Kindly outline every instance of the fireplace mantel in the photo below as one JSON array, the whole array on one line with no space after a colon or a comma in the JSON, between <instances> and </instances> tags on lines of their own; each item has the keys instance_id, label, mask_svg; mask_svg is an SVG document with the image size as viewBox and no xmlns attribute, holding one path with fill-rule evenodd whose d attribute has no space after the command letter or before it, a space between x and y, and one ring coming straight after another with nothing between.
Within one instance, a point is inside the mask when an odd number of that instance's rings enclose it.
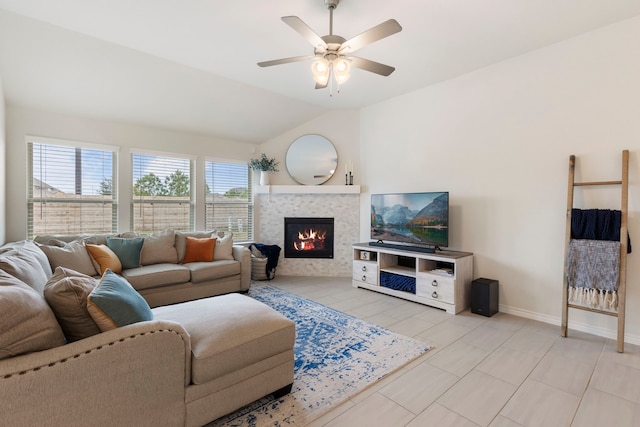
<instances>
[{"instance_id":1,"label":"fireplace mantel","mask_svg":"<svg viewBox=\"0 0 640 427\"><path fill-rule=\"evenodd\" d=\"M360 194L360 185L276 185L266 185L264 186L256 186L254 191L258 194Z\"/></svg>"}]
</instances>

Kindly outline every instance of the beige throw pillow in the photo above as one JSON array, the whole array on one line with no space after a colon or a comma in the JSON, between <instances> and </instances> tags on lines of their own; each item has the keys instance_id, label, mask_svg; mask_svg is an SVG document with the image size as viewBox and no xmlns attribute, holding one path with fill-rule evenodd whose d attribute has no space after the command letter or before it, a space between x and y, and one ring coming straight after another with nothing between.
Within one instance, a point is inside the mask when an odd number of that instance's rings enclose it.
<instances>
[{"instance_id":1,"label":"beige throw pillow","mask_svg":"<svg viewBox=\"0 0 640 427\"><path fill-rule=\"evenodd\" d=\"M18 279L1 270L0 271L0 359L8 358L27 353L45 350L63 345L65 341L63 332L51 309L40 294Z\"/></svg>"},{"instance_id":2,"label":"beige throw pillow","mask_svg":"<svg viewBox=\"0 0 640 427\"><path fill-rule=\"evenodd\" d=\"M64 247L45 245L39 246L47 256L53 271L60 266L88 275L93 276L98 274L93 264L90 256L85 246L84 240L76 240L66 244Z\"/></svg>"},{"instance_id":3,"label":"beige throw pillow","mask_svg":"<svg viewBox=\"0 0 640 427\"><path fill-rule=\"evenodd\" d=\"M175 245L175 231L171 229L154 233L144 237L144 242L141 254L141 265L149 265L163 263L171 263L176 264L178 261L178 257Z\"/></svg>"},{"instance_id":4,"label":"beige throw pillow","mask_svg":"<svg viewBox=\"0 0 640 427\"><path fill-rule=\"evenodd\" d=\"M50 275L50 268L47 264L47 271L44 270L38 260L28 252L24 252L17 250L12 250L0 255L0 269L36 290L40 294L42 294L43 289Z\"/></svg>"},{"instance_id":5,"label":"beige throw pillow","mask_svg":"<svg viewBox=\"0 0 640 427\"><path fill-rule=\"evenodd\" d=\"M11 242L5 244L0 247L0 254L3 254L16 251L25 257L29 257L32 262L37 262L47 277L48 280L52 273L48 259L46 256L35 242L30 240L21 240L23 241ZM19 276L18 278L24 282Z\"/></svg>"},{"instance_id":6,"label":"beige throw pillow","mask_svg":"<svg viewBox=\"0 0 640 427\"><path fill-rule=\"evenodd\" d=\"M98 279L59 266L44 288L44 297L56 316L68 341L73 342L100 333L100 329L91 317L87 308L87 297L98 283Z\"/></svg>"}]
</instances>

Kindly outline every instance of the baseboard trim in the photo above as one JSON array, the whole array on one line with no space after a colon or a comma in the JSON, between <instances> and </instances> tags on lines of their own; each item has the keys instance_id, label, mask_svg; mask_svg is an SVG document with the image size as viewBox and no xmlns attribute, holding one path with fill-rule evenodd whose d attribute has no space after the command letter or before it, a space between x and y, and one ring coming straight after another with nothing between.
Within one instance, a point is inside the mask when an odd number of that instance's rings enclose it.
<instances>
[{"instance_id":1,"label":"baseboard trim","mask_svg":"<svg viewBox=\"0 0 640 427\"><path fill-rule=\"evenodd\" d=\"M561 317L545 315L527 310L503 305L499 305L499 311L505 313L558 326L559 329L561 325ZM569 329L592 334L598 336L614 340L617 340L617 331L612 329L599 327L582 322L574 322L569 319L568 327ZM640 336L633 334L625 333L625 343L636 345L640 345Z\"/></svg>"}]
</instances>

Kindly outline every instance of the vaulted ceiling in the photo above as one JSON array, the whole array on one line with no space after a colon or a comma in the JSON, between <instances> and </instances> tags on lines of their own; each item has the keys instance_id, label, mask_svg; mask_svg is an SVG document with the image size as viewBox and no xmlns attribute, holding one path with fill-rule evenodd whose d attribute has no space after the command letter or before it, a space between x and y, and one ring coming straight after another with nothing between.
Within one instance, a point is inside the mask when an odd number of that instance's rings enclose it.
<instances>
[{"instance_id":1,"label":"vaulted ceiling","mask_svg":"<svg viewBox=\"0 0 640 427\"><path fill-rule=\"evenodd\" d=\"M348 39L388 19L395 18L403 28L401 32L358 50L358 55L397 68L388 78L357 69L339 91L315 90L309 61L262 68L255 65L259 61L314 54L311 44L279 19L283 16L296 15L320 35L329 34L329 13L323 0L287 0L269 1L247 0L0 0L0 71L7 103L71 114L195 132L235 141L261 143L330 110L360 108L415 90L640 14L639 0L342 0L334 13L334 33Z\"/></svg>"}]
</instances>

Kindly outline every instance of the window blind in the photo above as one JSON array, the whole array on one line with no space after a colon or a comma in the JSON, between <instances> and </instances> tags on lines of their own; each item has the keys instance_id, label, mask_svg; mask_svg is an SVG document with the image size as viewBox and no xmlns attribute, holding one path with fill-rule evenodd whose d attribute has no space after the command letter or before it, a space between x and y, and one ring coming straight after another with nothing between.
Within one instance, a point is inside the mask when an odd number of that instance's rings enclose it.
<instances>
[{"instance_id":1,"label":"window blind","mask_svg":"<svg viewBox=\"0 0 640 427\"><path fill-rule=\"evenodd\" d=\"M205 190L206 194L205 221L205 229L210 230L214 229L219 231L230 232L234 234L234 241L244 241L253 240L253 199L250 170L246 163L236 163L217 161L205 161Z\"/></svg>"},{"instance_id":2,"label":"window blind","mask_svg":"<svg viewBox=\"0 0 640 427\"><path fill-rule=\"evenodd\" d=\"M117 159L115 150L96 149L85 147L79 142L77 146L67 145L59 145L27 140L28 171L27 232L28 238L32 238L36 235L49 234L111 233L117 229L117 187L115 178Z\"/></svg>"},{"instance_id":3,"label":"window blind","mask_svg":"<svg viewBox=\"0 0 640 427\"><path fill-rule=\"evenodd\" d=\"M131 215L132 230L139 233L151 233L169 228L181 231L189 231L193 229L194 215L192 192L193 160L186 158L162 156L142 153L132 153L132 160L133 177L132 186L132 195L133 199Z\"/></svg>"}]
</instances>

